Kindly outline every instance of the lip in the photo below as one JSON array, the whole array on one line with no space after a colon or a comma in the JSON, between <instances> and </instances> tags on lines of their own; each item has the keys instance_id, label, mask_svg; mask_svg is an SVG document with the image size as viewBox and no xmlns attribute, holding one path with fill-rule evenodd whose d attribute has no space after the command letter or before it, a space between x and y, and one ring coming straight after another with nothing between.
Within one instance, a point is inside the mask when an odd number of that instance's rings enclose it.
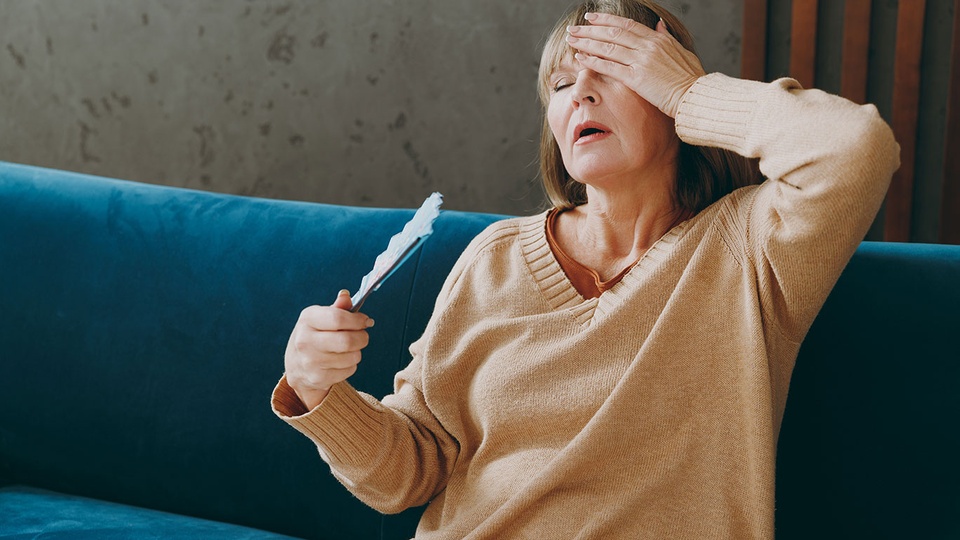
<instances>
[{"instance_id":1,"label":"lip","mask_svg":"<svg viewBox=\"0 0 960 540\"><path fill-rule=\"evenodd\" d=\"M598 122L591 121L588 121L577 124L574 128L573 135L574 144L584 144L605 138L612 133L610 128ZM601 131L601 133L596 133L581 137L581 133L585 130L590 128L596 129Z\"/></svg>"}]
</instances>

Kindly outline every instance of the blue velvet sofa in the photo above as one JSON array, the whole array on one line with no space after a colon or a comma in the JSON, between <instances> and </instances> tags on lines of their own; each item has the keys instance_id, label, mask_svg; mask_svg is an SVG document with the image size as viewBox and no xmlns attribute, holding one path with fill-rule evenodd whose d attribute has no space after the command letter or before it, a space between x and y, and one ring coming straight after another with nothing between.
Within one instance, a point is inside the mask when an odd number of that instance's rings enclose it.
<instances>
[{"instance_id":1,"label":"blue velvet sofa","mask_svg":"<svg viewBox=\"0 0 960 540\"><path fill-rule=\"evenodd\" d=\"M340 288L355 289L390 236L413 214L411 210L357 208L248 198L148 185L0 162L0 538L268 538L395 539L411 537L420 511L384 517L353 498L334 480L308 440L272 416L268 396L282 372L284 344L301 309L310 304L331 302ZM803 347L794 376L779 446L777 508L778 538L959 538L960 526L960 247L864 243L843 275ZM425 247L366 303L363 310L377 320L362 366L351 382L376 396L388 393L394 373L408 361L407 345L422 332L443 278L468 240L499 216L444 211Z\"/></svg>"}]
</instances>

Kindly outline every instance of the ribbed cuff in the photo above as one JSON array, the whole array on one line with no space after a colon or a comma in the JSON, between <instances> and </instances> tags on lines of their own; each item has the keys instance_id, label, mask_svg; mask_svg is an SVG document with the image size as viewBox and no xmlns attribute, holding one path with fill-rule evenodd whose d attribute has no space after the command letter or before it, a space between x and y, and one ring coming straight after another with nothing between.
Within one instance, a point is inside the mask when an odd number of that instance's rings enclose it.
<instances>
[{"instance_id":1,"label":"ribbed cuff","mask_svg":"<svg viewBox=\"0 0 960 540\"><path fill-rule=\"evenodd\" d=\"M380 452L384 435L382 417L383 411L373 399L368 400L345 381L334 385L320 405L308 412L284 377L275 388L272 401L273 409L276 415L312 440L322 450L322 454L332 465L339 464L353 466L372 462ZM300 406L292 404L292 399Z\"/></svg>"},{"instance_id":2,"label":"ribbed cuff","mask_svg":"<svg viewBox=\"0 0 960 540\"><path fill-rule=\"evenodd\" d=\"M282 419L286 420L292 417L300 416L308 412L306 407L299 398L288 382L285 375L280 380L276 386L271 397L271 405L275 414Z\"/></svg>"},{"instance_id":3,"label":"ribbed cuff","mask_svg":"<svg viewBox=\"0 0 960 540\"><path fill-rule=\"evenodd\" d=\"M683 141L696 146L720 147L750 157L750 146L747 140L750 134L752 122L760 95L769 85L765 83L731 78L718 72L700 77L684 96L679 107L676 122L677 133Z\"/></svg>"}]
</instances>

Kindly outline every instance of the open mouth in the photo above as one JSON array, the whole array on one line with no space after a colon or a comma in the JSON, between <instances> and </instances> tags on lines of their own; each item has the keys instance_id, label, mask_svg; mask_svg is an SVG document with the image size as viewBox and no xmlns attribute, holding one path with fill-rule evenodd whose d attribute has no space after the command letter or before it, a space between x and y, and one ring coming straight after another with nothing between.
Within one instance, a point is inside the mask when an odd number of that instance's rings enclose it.
<instances>
[{"instance_id":1,"label":"open mouth","mask_svg":"<svg viewBox=\"0 0 960 540\"><path fill-rule=\"evenodd\" d=\"M606 127L592 122L577 125L575 132L575 142L597 139L598 138L609 133L609 131Z\"/></svg>"}]
</instances>

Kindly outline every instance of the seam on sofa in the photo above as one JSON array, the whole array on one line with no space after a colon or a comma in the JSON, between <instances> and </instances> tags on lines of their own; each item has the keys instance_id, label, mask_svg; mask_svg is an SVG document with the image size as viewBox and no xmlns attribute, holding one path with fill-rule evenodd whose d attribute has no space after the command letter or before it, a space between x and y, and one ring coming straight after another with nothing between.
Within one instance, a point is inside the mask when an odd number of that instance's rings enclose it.
<instances>
[{"instance_id":1,"label":"seam on sofa","mask_svg":"<svg viewBox=\"0 0 960 540\"><path fill-rule=\"evenodd\" d=\"M409 320L413 302L415 290L418 282L418 278L420 271L420 266L422 258L423 249L420 249L415 255L416 260L410 286L410 294L408 298L408 302L404 314L402 340L404 344L408 343ZM397 359L397 371L402 370L405 366L400 363L404 357L402 351ZM401 351L406 350L406 347L402 347Z\"/></svg>"},{"instance_id":2,"label":"seam on sofa","mask_svg":"<svg viewBox=\"0 0 960 540\"><path fill-rule=\"evenodd\" d=\"M402 343L400 356L396 357L396 372L402 370L405 366L402 365L404 355L408 342L409 319L413 303L414 295L420 272L421 262L425 246L415 252L414 258L415 258L410 286L410 292L407 305L405 310L403 316L401 343ZM386 540L388 515L381 515L380 540Z\"/></svg>"}]
</instances>

